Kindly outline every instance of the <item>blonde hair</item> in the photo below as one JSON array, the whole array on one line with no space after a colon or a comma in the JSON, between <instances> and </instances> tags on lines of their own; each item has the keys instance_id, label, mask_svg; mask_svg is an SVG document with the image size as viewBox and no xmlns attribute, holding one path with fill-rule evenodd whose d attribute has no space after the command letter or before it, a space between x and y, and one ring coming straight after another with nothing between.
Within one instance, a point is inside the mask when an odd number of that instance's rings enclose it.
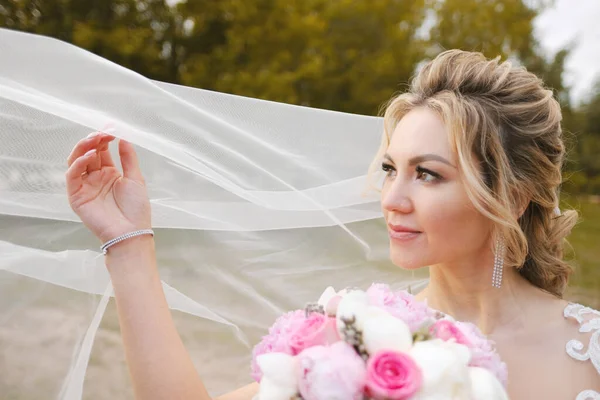
<instances>
[{"instance_id":1,"label":"blonde hair","mask_svg":"<svg viewBox=\"0 0 600 400\"><path fill-rule=\"evenodd\" d=\"M522 276L538 287L561 298L573 268L562 259L565 239L578 219L576 211L563 212L560 216L555 213L558 202L558 190L562 180L561 172L565 151L560 124L562 119L560 107L551 90L545 88L542 81L524 68L512 66L509 62L500 62L499 58L489 60L479 53L451 50L442 53L423 67L413 80L409 91L394 98L387 105L384 116L384 132L380 150L372 166L378 167L389 144L391 135L402 117L416 107L426 107L440 115L449 132L451 145L458 159L459 169L469 197L476 208L494 223L492 244L501 237L506 245L505 266L517 267Z\"/></svg>"}]
</instances>

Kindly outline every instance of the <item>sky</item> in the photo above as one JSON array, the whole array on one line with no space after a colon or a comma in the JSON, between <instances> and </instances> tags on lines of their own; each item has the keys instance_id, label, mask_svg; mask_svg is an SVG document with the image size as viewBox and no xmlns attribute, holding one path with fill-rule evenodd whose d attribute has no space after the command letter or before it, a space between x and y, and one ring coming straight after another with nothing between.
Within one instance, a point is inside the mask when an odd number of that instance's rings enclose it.
<instances>
[{"instance_id":1,"label":"sky","mask_svg":"<svg viewBox=\"0 0 600 400\"><path fill-rule=\"evenodd\" d=\"M544 11L534 22L535 34L544 50L549 54L553 54L565 46L572 47L571 55L566 63L566 72L564 76L565 81L572 89L572 100L576 103L581 102L590 93L595 81L600 79L600 0L555 0L554 6ZM572 41L575 46L569 46Z\"/></svg>"}]
</instances>

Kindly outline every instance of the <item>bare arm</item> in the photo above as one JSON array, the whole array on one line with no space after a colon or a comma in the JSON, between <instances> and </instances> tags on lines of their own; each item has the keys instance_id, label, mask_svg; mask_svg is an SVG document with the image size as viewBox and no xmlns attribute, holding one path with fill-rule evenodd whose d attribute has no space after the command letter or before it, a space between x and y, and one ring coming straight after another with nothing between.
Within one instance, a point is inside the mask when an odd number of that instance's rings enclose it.
<instances>
[{"instance_id":1,"label":"bare arm","mask_svg":"<svg viewBox=\"0 0 600 400\"><path fill-rule=\"evenodd\" d=\"M253 398L258 392L258 383L253 383L239 389L218 397L214 400L249 400Z\"/></svg>"},{"instance_id":2,"label":"bare arm","mask_svg":"<svg viewBox=\"0 0 600 400\"><path fill-rule=\"evenodd\" d=\"M162 399L193 400L211 400L209 395L195 368L191 359L183 344L174 324L162 287L156 263L154 239L150 236L138 236L124 241L109 248L106 263L114 289L126 358L136 398L147 400ZM122 234L150 227L150 206L144 182L133 146L121 140L119 144L119 152L123 169L123 175L116 169L108 150L109 142L115 138L104 133L80 141L75 147L68 160L69 168L66 178L68 195L71 206L85 224L103 243ZM250 400L257 391L257 385L250 385L219 398L223 400Z\"/></svg>"},{"instance_id":3,"label":"bare arm","mask_svg":"<svg viewBox=\"0 0 600 400\"><path fill-rule=\"evenodd\" d=\"M132 379L136 399L191 399L206 400L210 398L177 332L163 292L155 260L153 238L146 236L131 239L113 247L109 251L106 261L114 288L119 320L127 362Z\"/></svg>"}]
</instances>

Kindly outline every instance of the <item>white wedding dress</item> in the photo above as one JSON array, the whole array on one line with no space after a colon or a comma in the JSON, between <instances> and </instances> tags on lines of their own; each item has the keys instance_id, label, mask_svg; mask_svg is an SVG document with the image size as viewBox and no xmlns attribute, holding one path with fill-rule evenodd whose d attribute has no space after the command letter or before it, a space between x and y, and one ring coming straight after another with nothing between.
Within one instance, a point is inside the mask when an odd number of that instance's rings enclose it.
<instances>
[{"instance_id":1,"label":"white wedding dress","mask_svg":"<svg viewBox=\"0 0 600 400\"><path fill-rule=\"evenodd\" d=\"M131 397L109 280L97 242L72 212L65 197L64 177L67 156L76 142L94 130L107 129L136 144L151 198L158 257L167 298L182 337L209 389L216 396L249 382L250 349L279 314L317 298L327 285L365 287L372 282L386 282L398 289L425 283L426 271L411 273L398 270L388 262L387 236L381 217L377 193L369 192L365 174L378 145L383 122L377 118L297 107L151 81L81 49L50 38L0 29L0 348L0 397L104 400ZM581 335L564 344L570 357L599 369L599 313L573 304L564 313L578 323ZM598 391L582 391L577 399L599 399Z\"/></svg>"},{"instance_id":2,"label":"white wedding dress","mask_svg":"<svg viewBox=\"0 0 600 400\"><path fill-rule=\"evenodd\" d=\"M569 304L564 311L564 317L568 319L574 319L579 326L578 332L588 338L585 343L579 338L575 338L566 342L566 351L569 356L574 359L586 363L591 363L595 369L598 375L598 382L600 382L600 312L585 306L578 304ZM600 400L600 392L590 389L586 389L579 393L576 400Z\"/></svg>"}]
</instances>

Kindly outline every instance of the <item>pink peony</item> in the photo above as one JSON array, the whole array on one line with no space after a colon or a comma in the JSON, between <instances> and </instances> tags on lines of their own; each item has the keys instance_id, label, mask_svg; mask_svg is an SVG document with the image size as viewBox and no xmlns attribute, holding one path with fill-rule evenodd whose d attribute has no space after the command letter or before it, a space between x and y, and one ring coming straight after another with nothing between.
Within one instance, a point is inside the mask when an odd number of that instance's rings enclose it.
<instances>
[{"instance_id":1,"label":"pink peony","mask_svg":"<svg viewBox=\"0 0 600 400\"><path fill-rule=\"evenodd\" d=\"M380 307L388 312L392 315L404 321L409 327L412 333L418 330L427 322L434 319L436 312L432 309L428 307L426 303L418 301L412 295L405 291L399 291L393 292L387 284L372 284L370 288L366 292L369 299L369 304Z\"/></svg>"},{"instance_id":2,"label":"pink peony","mask_svg":"<svg viewBox=\"0 0 600 400\"><path fill-rule=\"evenodd\" d=\"M299 326L302 326L306 318L304 310L296 310L280 316L270 328L268 335L264 336L260 342L253 348L252 358L251 375L256 382L260 382L262 377L262 373L256 361L256 357L262 354L274 352L282 352L293 356L293 351L290 346L290 339L293 333L297 330Z\"/></svg>"},{"instance_id":3,"label":"pink peony","mask_svg":"<svg viewBox=\"0 0 600 400\"><path fill-rule=\"evenodd\" d=\"M464 333L452 321L446 320L437 320L430 328L430 332L435 338L441 339L445 341L449 341L453 340L455 342L466 346L470 348L472 345L470 341Z\"/></svg>"},{"instance_id":4,"label":"pink peony","mask_svg":"<svg viewBox=\"0 0 600 400\"><path fill-rule=\"evenodd\" d=\"M319 400L323 399L334 400L362 400L366 377L366 371L364 362L351 346L341 341L328 346L317 346L306 349L298 355L299 361L299 390L303 400Z\"/></svg>"},{"instance_id":5,"label":"pink peony","mask_svg":"<svg viewBox=\"0 0 600 400\"><path fill-rule=\"evenodd\" d=\"M408 399L416 393L421 388L423 377L420 369L410 356L404 353L384 350L376 353L370 357L367 363L367 378L366 382L367 394L376 399L384 399L397 400Z\"/></svg>"},{"instance_id":6,"label":"pink peony","mask_svg":"<svg viewBox=\"0 0 600 400\"><path fill-rule=\"evenodd\" d=\"M320 345L324 345L338 340L335 318L328 317L319 313L313 313L293 330L291 335L288 340L289 345L293 355L297 355L307 348Z\"/></svg>"},{"instance_id":7,"label":"pink peony","mask_svg":"<svg viewBox=\"0 0 600 400\"><path fill-rule=\"evenodd\" d=\"M474 324L463 322L454 322L455 327L460 330L468 342L472 357L469 366L485 368L495 375L500 382L506 387L508 374L506 364L501 359L494 346L494 342L485 337L478 328Z\"/></svg>"},{"instance_id":8,"label":"pink peony","mask_svg":"<svg viewBox=\"0 0 600 400\"><path fill-rule=\"evenodd\" d=\"M274 352L280 352L291 355L295 355L301 352L305 348L317 345L322 345L340 340L335 324L335 318L330 318L318 313L311 313L307 319L304 310L298 310L284 314L278 318L270 328L268 335L264 336L261 341L253 348L252 357L251 375L256 382L260 382L262 377L262 373L256 361L256 357L262 354Z\"/></svg>"},{"instance_id":9,"label":"pink peony","mask_svg":"<svg viewBox=\"0 0 600 400\"><path fill-rule=\"evenodd\" d=\"M507 368L505 363L501 359L494 347L494 343L481 333L477 326L471 323L461 322L454 322L447 320L438 320L431 328L431 332L435 337L446 341L453 340L458 343L467 346L471 352L471 359L469 366L485 368L495 375L500 382L506 387L507 381Z\"/></svg>"}]
</instances>

